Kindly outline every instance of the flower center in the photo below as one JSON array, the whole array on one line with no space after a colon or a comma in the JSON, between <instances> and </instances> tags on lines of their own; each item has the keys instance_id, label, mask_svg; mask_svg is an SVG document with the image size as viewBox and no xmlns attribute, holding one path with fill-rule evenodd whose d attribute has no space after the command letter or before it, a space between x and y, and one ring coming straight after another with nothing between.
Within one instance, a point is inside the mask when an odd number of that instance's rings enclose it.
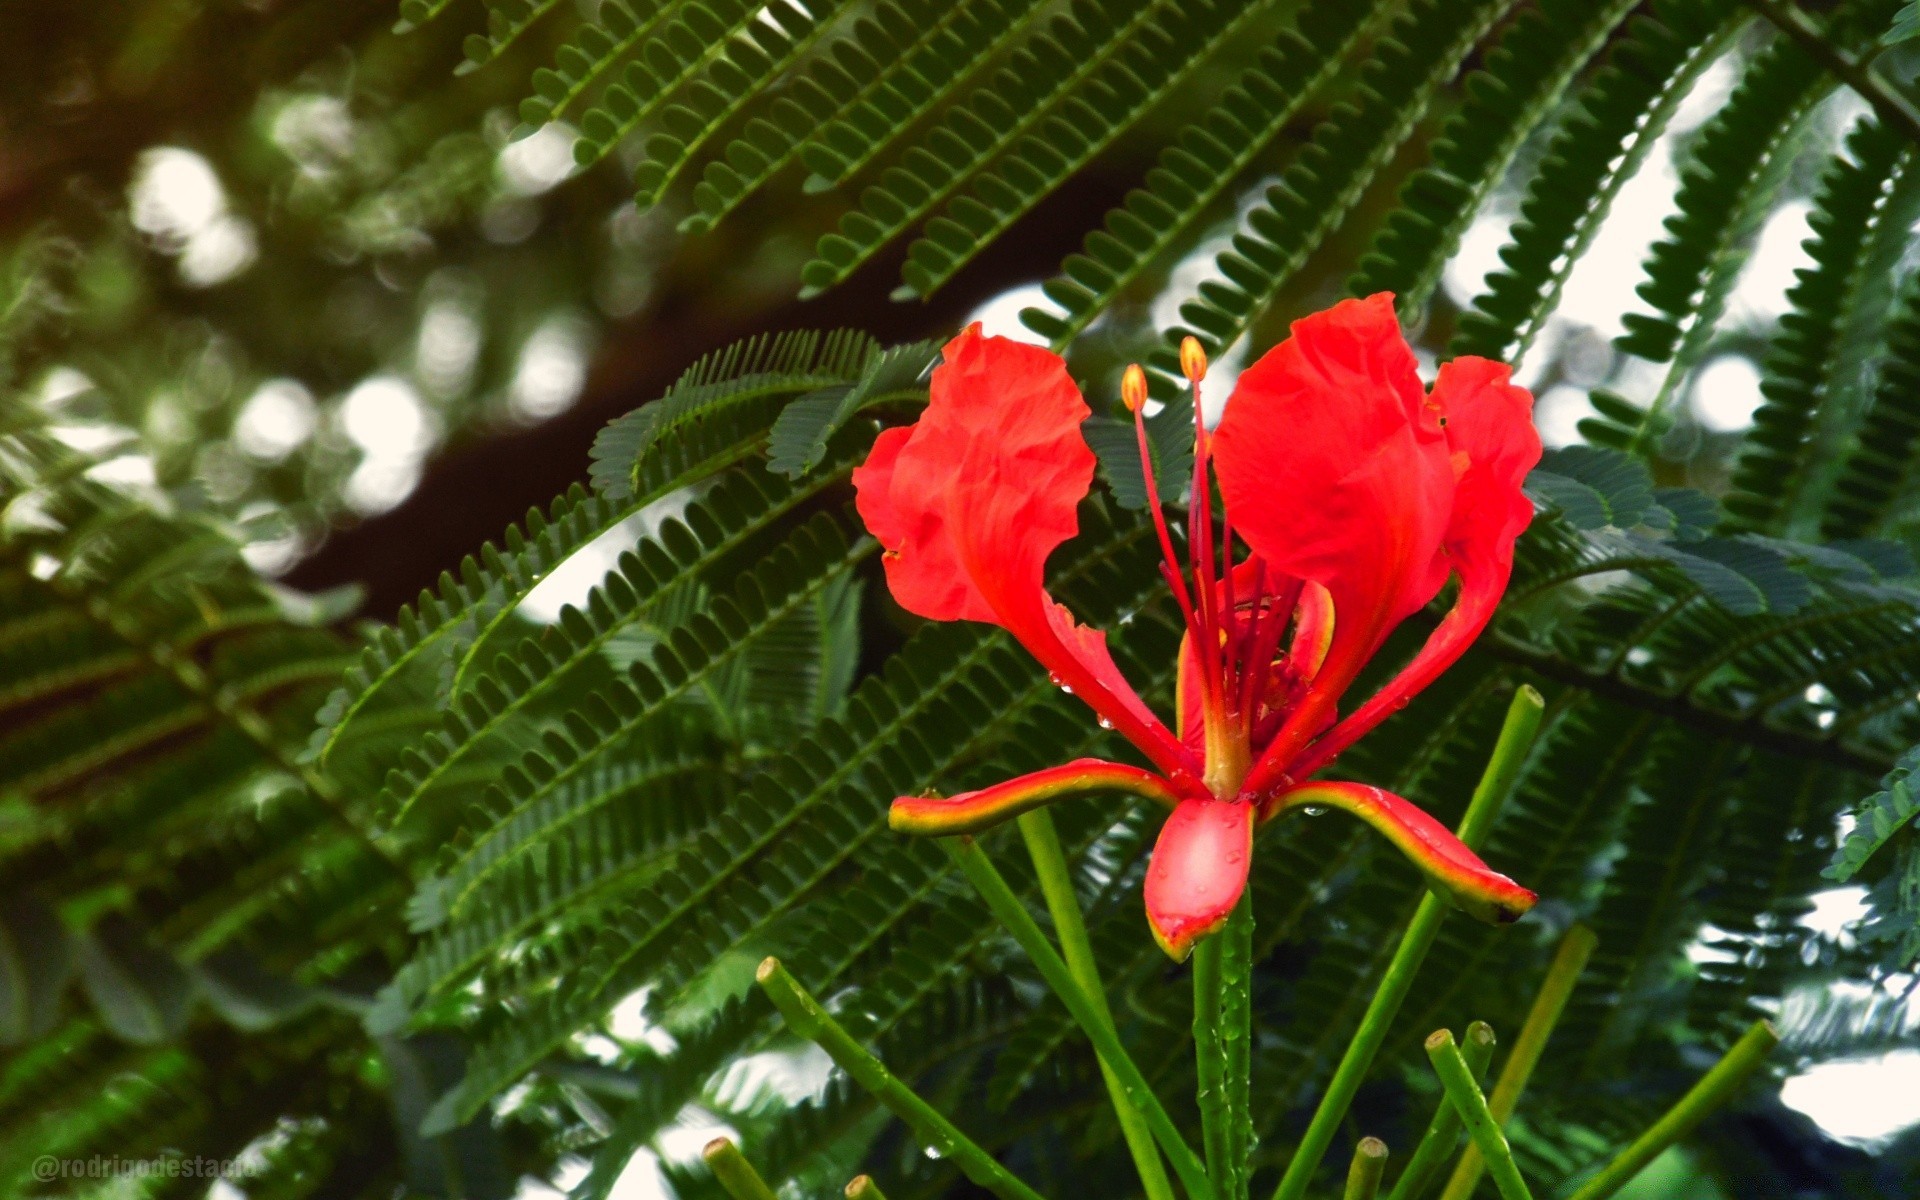
<instances>
[{"instance_id":1,"label":"flower center","mask_svg":"<svg viewBox=\"0 0 1920 1200\"><path fill-rule=\"evenodd\" d=\"M1181 367L1190 387L1194 421L1194 464L1187 514L1185 566L1177 550L1160 501L1144 419L1147 380L1139 365L1129 366L1122 380L1122 399L1133 415L1148 502L1163 556L1161 567L1188 629L1181 655L1191 655L1191 681L1203 720L1206 784L1222 799L1237 797L1255 746L1272 737L1302 682L1280 642L1291 624L1299 641L1305 621L1301 582L1270 574L1265 563L1251 555L1236 565L1231 515L1222 504L1219 544L1215 544L1210 434L1204 422L1200 387L1207 370L1206 354L1196 339L1188 337L1181 346ZM1304 667L1315 658L1308 654L1298 665Z\"/></svg>"}]
</instances>

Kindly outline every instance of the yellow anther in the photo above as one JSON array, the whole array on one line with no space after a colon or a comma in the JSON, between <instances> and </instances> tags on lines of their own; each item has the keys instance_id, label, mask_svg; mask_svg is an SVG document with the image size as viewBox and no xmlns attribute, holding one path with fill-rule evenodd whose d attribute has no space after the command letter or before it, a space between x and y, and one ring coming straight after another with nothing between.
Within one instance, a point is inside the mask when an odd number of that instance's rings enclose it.
<instances>
[{"instance_id":1,"label":"yellow anther","mask_svg":"<svg viewBox=\"0 0 1920 1200\"><path fill-rule=\"evenodd\" d=\"M1148 394L1147 380L1143 370L1138 364L1130 364L1124 372L1121 387L1122 400L1130 413L1137 413L1146 401Z\"/></svg>"},{"instance_id":2,"label":"yellow anther","mask_svg":"<svg viewBox=\"0 0 1920 1200\"><path fill-rule=\"evenodd\" d=\"M1189 382L1197 384L1203 380L1207 372L1207 359L1205 351L1198 339L1192 336L1188 336L1182 339L1180 350L1180 360L1182 372Z\"/></svg>"}]
</instances>

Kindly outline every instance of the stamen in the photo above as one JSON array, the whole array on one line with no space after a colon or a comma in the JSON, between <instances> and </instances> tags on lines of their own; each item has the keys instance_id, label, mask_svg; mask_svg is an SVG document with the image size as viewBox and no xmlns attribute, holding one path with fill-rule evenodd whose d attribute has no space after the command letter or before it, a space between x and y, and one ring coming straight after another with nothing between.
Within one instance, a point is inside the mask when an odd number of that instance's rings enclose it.
<instances>
[{"instance_id":1,"label":"stamen","mask_svg":"<svg viewBox=\"0 0 1920 1200\"><path fill-rule=\"evenodd\" d=\"M1142 466L1148 509L1157 531L1164 558L1162 566L1190 632L1199 635L1193 604L1178 566L1179 560L1175 552L1160 500L1144 420L1143 408L1147 397L1147 382L1143 369L1137 364L1130 364L1123 374L1121 389L1123 402L1134 416L1137 443Z\"/></svg>"},{"instance_id":2,"label":"stamen","mask_svg":"<svg viewBox=\"0 0 1920 1200\"><path fill-rule=\"evenodd\" d=\"M1204 348L1197 338L1190 335L1183 338L1180 349L1180 362L1183 375L1192 383L1196 385L1205 378L1209 366Z\"/></svg>"},{"instance_id":3,"label":"stamen","mask_svg":"<svg viewBox=\"0 0 1920 1200\"><path fill-rule=\"evenodd\" d=\"M1181 368L1191 387L1195 432L1195 456L1189 517L1189 551L1202 623L1203 659L1215 709L1225 701L1222 691L1224 673L1220 629L1219 599L1215 587L1208 432L1205 428L1200 383L1206 372L1206 356L1198 340L1190 336L1183 339L1180 351Z\"/></svg>"}]
</instances>

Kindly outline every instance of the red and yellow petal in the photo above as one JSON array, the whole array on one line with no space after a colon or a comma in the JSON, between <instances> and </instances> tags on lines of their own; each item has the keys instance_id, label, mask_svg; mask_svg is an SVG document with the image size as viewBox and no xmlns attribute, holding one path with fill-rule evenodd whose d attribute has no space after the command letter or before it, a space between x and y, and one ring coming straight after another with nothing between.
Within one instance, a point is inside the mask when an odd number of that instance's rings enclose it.
<instances>
[{"instance_id":1,"label":"red and yellow petal","mask_svg":"<svg viewBox=\"0 0 1920 1200\"><path fill-rule=\"evenodd\" d=\"M1088 757L1021 776L986 788L949 797L900 797L893 802L889 812L889 826L898 831L923 835L944 836L978 832L1063 797L1084 791L1109 790L1131 792L1172 808L1181 796L1160 776L1136 767Z\"/></svg>"},{"instance_id":2,"label":"red and yellow petal","mask_svg":"<svg viewBox=\"0 0 1920 1200\"><path fill-rule=\"evenodd\" d=\"M1361 819L1392 842L1426 877L1430 885L1450 898L1462 910L1489 924L1508 924L1527 913L1538 899L1536 894L1492 869L1443 825L1415 805L1378 787L1348 782L1312 782L1279 794L1265 811L1269 817L1316 806L1339 809Z\"/></svg>"}]
</instances>

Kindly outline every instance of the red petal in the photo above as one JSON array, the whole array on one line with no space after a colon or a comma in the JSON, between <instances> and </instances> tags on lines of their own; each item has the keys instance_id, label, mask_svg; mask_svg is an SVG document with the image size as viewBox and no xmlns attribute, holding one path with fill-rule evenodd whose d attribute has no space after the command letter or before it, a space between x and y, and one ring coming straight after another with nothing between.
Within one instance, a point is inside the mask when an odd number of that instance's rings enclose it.
<instances>
[{"instance_id":1,"label":"red petal","mask_svg":"<svg viewBox=\"0 0 1920 1200\"><path fill-rule=\"evenodd\" d=\"M1382 293L1363 300L1349 300L1293 324L1292 335L1241 375L1214 438L1213 453L1220 486L1236 529L1254 551L1281 573L1323 584L1331 595L1336 618L1332 645L1313 689L1269 750L1283 761L1294 754L1396 624L1436 595L1449 571L1441 549L1451 510L1456 478L1446 434L1420 383L1413 354L1399 331L1390 295Z\"/></svg>"},{"instance_id":2,"label":"red petal","mask_svg":"<svg viewBox=\"0 0 1920 1200\"><path fill-rule=\"evenodd\" d=\"M1461 577L1461 589L1453 607L1409 664L1389 683L1311 748L1292 770L1296 778L1306 778L1398 709L1456 661L1489 622L1510 578L1515 540L1531 519L1533 506L1522 490L1523 480L1541 456L1541 442L1531 417L1532 395L1511 383L1509 366L1470 356L1441 366L1431 397L1446 416L1448 440L1461 471L1445 543L1446 558Z\"/></svg>"},{"instance_id":3,"label":"red petal","mask_svg":"<svg viewBox=\"0 0 1920 1200\"><path fill-rule=\"evenodd\" d=\"M1430 399L1445 416L1448 442L1457 462L1464 456L1446 538L1447 550L1458 566L1477 561L1493 574L1510 572L1513 543L1531 520L1533 505L1521 489L1526 476L1541 458L1542 442L1532 419L1533 398L1528 391L1512 384L1510 366L1478 357L1463 357L1441 366Z\"/></svg>"},{"instance_id":4,"label":"red petal","mask_svg":"<svg viewBox=\"0 0 1920 1200\"><path fill-rule=\"evenodd\" d=\"M1268 812L1271 816L1312 806L1336 807L1356 816L1387 837L1428 879L1430 884L1444 892L1460 909L1488 923L1505 924L1518 919L1533 907L1538 895L1488 867L1476 854L1434 818L1401 797L1369 785L1338 782L1312 782L1278 795Z\"/></svg>"},{"instance_id":5,"label":"red petal","mask_svg":"<svg viewBox=\"0 0 1920 1200\"><path fill-rule=\"evenodd\" d=\"M1139 768L1092 758L1085 758L1020 776L983 789L957 794L952 797L900 797L893 802L889 812L889 825L897 831L938 836L978 832L1065 796L1091 790L1125 790L1173 808L1181 798L1163 778Z\"/></svg>"},{"instance_id":6,"label":"red petal","mask_svg":"<svg viewBox=\"0 0 1920 1200\"><path fill-rule=\"evenodd\" d=\"M860 515L884 548L889 589L905 609L935 620L979 620L1004 627L1054 675L1167 771L1190 772L1191 757L1148 709L1114 666L1101 632L1080 626L1044 592L1045 562L1053 550L1077 532L1077 506L1090 487L1095 460L1079 429L1089 412L1060 358L1039 347L983 335L975 324L946 345L942 364L933 374L928 407L912 427L884 432L854 478Z\"/></svg>"},{"instance_id":7,"label":"red petal","mask_svg":"<svg viewBox=\"0 0 1920 1200\"><path fill-rule=\"evenodd\" d=\"M1174 960L1184 960L1197 940L1218 929L1228 918L1245 888L1250 862L1255 805L1211 799L1183 799L1164 823L1152 855L1144 886L1146 912L1156 940Z\"/></svg>"}]
</instances>

